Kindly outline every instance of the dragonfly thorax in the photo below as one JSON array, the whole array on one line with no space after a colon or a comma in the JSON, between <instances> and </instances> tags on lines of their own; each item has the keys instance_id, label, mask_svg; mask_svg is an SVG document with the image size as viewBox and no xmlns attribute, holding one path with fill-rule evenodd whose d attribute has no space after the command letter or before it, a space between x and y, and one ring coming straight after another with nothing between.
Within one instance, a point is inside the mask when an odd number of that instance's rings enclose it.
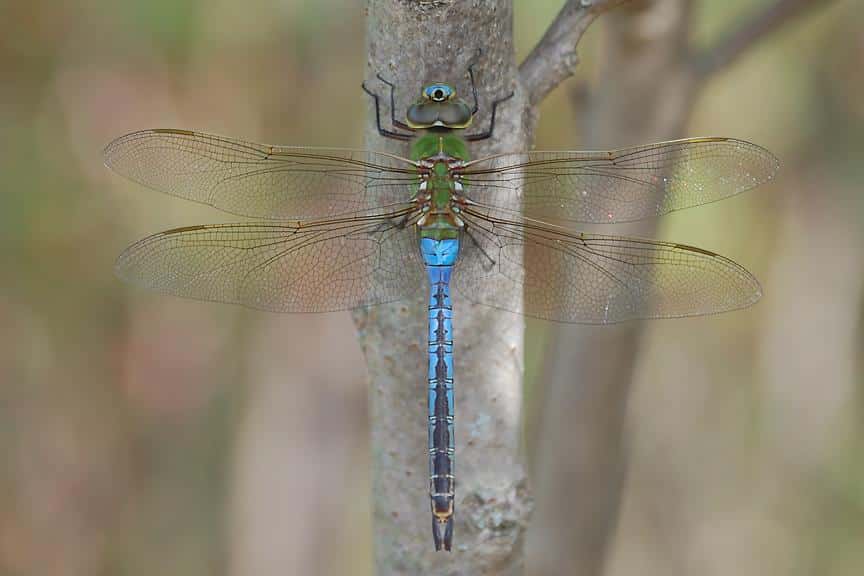
<instances>
[{"instance_id":1,"label":"dragonfly thorax","mask_svg":"<svg viewBox=\"0 0 864 576\"><path fill-rule=\"evenodd\" d=\"M442 134L426 133L415 140L411 150L412 157L416 159L420 179L415 200L421 214L416 223L421 231L421 236L433 238L455 238L466 223L460 216L463 205L468 201L465 196L461 173L468 158L468 151L464 140L454 134Z\"/></svg>"},{"instance_id":2,"label":"dragonfly thorax","mask_svg":"<svg viewBox=\"0 0 864 576\"><path fill-rule=\"evenodd\" d=\"M421 235L438 238L455 236L458 230L464 227L464 221L460 218L461 206L467 201L462 194L463 188L460 177L452 172L452 166L462 164L461 160L450 157L433 161L423 160L428 167L421 176L416 201L421 215L417 222L418 227L423 231Z\"/></svg>"},{"instance_id":3,"label":"dragonfly thorax","mask_svg":"<svg viewBox=\"0 0 864 576\"><path fill-rule=\"evenodd\" d=\"M469 158L465 141L453 133L443 134L427 133L416 139L412 145L411 155L419 169L419 183L415 200L421 213L416 223L421 231L421 236L436 238L455 237L464 225L464 221L459 215L466 200L464 194L461 172Z\"/></svg>"}]
</instances>

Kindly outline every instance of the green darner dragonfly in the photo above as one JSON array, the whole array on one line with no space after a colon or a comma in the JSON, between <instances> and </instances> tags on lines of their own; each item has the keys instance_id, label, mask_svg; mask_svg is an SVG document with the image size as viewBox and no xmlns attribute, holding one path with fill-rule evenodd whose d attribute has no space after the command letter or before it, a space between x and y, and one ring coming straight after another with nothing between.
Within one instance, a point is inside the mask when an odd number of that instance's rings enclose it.
<instances>
[{"instance_id":1,"label":"green darner dragonfly","mask_svg":"<svg viewBox=\"0 0 864 576\"><path fill-rule=\"evenodd\" d=\"M467 300L552 321L599 324L642 318L680 317L716 313L750 306L762 295L757 280L736 262L705 250L671 242L582 233L570 229L569 223L623 223L711 202L742 192L772 178L779 163L760 146L730 138L693 138L609 151L515 152L471 160L467 143L492 137L497 109L509 96L492 102L490 126L483 132L466 133L479 107L473 73L469 67L473 105L458 97L451 84L428 84L400 122L394 113L394 85L389 84L392 129L381 126L382 97L367 89L375 103L378 131L385 137L411 141L410 157L358 150L272 146L184 130L156 129L127 134L106 146L105 163L115 171L145 186L257 220L240 223L191 226L158 233L130 245L117 260L117 275L133 284L183 297L232 303L279 312L326 312L408 299L428 285L428 374L430 489L435 549L451 550L455 499L453 357L451 286Z\"/></svg>"}]
</instances>

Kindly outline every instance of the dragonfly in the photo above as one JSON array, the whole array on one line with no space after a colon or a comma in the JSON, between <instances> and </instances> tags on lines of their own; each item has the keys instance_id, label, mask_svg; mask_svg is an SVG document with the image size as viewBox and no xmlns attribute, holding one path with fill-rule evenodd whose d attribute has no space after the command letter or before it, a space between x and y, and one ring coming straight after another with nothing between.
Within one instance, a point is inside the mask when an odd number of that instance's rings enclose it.
<instances>
[{"instance_id":1,"label":"dragonfly","mask_svg":"<svg viewBox=\"0 0 864 576\"><path fill-rule=\"evenodd\" d=\"M229 224L187 226L158 233L131 244L118 258L115 269L121 279L142 287L187 298L232 303L275 312L327 312L400 301L428 290L428 415L429 489L435 550L452 550L455 501L453 290L468 301L556 322L606 324L635 319L681 317L711 314L748 307L761 297L760 283L741 265L710 251L678 243L576 231L574 224L629 222L727 198L774 178L779 161L763 147L733 138L713 137L682 139L608 151L519 151L471 159L470 144L493 137L497 112L513 93L492 100L488 127L479 131L471 127L480 107L472 66L468 68L472 101L457 96L455 85L437 81L424 85L402 119L397 118L393 83L377 76L389 89L390 126L381 124L387 97L363 86L372 99L378 132L384 137L411 143L407 157L365 150L276 146L179 129L149 129L128 134L111 142L103 152L106 165L123 176L153 189L253 219Z\"/></svg>"}]
</instances>

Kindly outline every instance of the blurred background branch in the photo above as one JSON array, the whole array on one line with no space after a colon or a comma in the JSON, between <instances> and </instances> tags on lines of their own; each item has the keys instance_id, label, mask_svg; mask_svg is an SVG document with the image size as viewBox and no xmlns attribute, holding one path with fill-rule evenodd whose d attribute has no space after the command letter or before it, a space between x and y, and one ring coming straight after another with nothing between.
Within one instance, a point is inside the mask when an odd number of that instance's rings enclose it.
<instances>
[{"instance_id":1,"label":"blurred background branch","mask_svg":"<svg viewBox=\"0 0 864 576\"><path fill-rule=\"evenodd\" d=\"M793 19L801 16L809 10L825 7L835 0L777 0L764 8L758 8L739 23L730 27L731 29L724 37L713 45L696 53L693 63L694 74L698 80L703 81L732 63L758 42L763 40Z\"/></svg>"},{"instance_id":2,"label":"blurred background branch","mask_svg":"<svg viewBox=\"0 0 864 576\"><path fill-rule=\"evenodd\" d=\"M619 524L629 461L626 429L627 409L644 335L639 322L625 325L597 328L554 326L550 331L544 366L545 400L538 442L542 447L537 465L537 508L530 560L540 574L602 574ZM701 87L727 62L805 10L804 2L780 1L750 17L706 54L717 54L709 63L694 67L693 53L694 3L690 0L639 0L610 14L603 27L605 34L595 87L578 95L581 142L590 149L610 148L683 137ZM655 236L656 221L628 226L635 235Z\"/></svg>"}]
</instances>

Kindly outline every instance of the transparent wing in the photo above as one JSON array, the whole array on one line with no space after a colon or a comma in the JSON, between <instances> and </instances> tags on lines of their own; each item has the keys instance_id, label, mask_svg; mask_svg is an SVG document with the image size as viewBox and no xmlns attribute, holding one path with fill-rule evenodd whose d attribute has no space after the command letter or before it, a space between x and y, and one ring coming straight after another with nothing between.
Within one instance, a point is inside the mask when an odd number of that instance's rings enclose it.
<instances>
[{"instance_id":1,"label":"transparent wing","mask_svg":"<svg viewBox=\"0 0 864 576\"><path fill-rule=\"evenodd\" d=\"M411 161L390 155L357 150L302 148L263 145L215 135L172 129L153 129L131 133L111 142L104 151L105 164L118 173L134 181L159 191L212 206L236 215L272 219L298 219L331 217L407 201L417 180L416 169Z\"/></svg>"},{"instance_id":2,"label":"transparent wing","mask_svg":"<svg viewBox=\"0 0 864 576\"><path fill-rule=\"evenodd\" d=\"M398 216L388 217L371 216L293 226L268 223L246 223L194 226L167 231L144 238L126 249L117 260L116 269L118 276L130 283L158 291L188 298L234 303L265 310L284 312L323 312L394 301L408 297L421 287L424 279L414 227L405 227Z\"/></svg>"},{"instance_id":3,"label":"transparent wing","mask_svg":"<svg viewBox=\"0 0 864 576\"><path fill-rule=\"evenodd\" d=\"M752 143L728 138L696 138L657 143L611 151L585 152L533 152L498 155L472 162L461 172L469 185L467 196L482 205L515 212L514 201L520 201L524 214L532 218L590 223L608 223L633 221L715 201L740 193L771 179L779 167L778 160L768 151Z\"/></svg>"},{"instance_id":4,"label":"transparent wing","mask_svg":"<svg viewBox=\"0 0 864 576\"><path fill-rule=\"evenodd\" d=\"M470 209L462 214L467 222L462 244L462 252L453 277L454 286L466 299L490 306L518 312L518 303L524 294L524 314L543 319L563 322L603 324L641 318L681 317L716 313L746 307L756 302L762 294L758 282L748 271L729 259L701 249L679 244L642 239L566 232L561 228L484 216Z\"/></svg>"}]
</instances>

